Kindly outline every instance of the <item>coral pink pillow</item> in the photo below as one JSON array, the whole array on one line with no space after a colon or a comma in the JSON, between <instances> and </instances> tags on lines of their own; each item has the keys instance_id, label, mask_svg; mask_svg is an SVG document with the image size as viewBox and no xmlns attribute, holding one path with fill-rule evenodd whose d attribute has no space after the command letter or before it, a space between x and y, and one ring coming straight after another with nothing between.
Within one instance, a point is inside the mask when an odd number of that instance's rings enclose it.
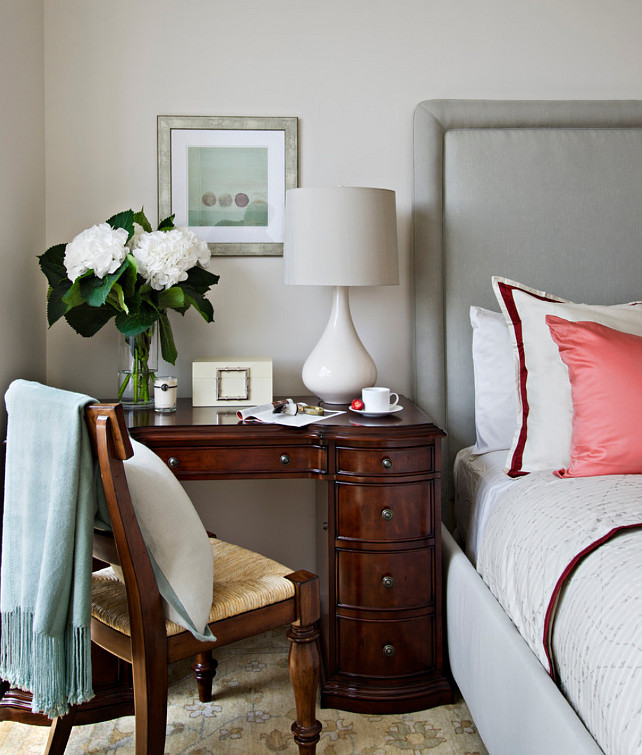
<instances>
[{"instance_id":1,"label":"coral pink pillow","mask_svg":"<svg viewBox=\"0 0 642 755\"><path fill-rule=\"evenodd\" d=\"M563 361L568 367L573 407L570 461L568 468L559 472L560 476L569 477L642 473L642 447L640 443L640 434L642 426L642 337L612 329L599 323L583 321L573 322L548 314L545 319Z\"/></svg>"}]
</instances>

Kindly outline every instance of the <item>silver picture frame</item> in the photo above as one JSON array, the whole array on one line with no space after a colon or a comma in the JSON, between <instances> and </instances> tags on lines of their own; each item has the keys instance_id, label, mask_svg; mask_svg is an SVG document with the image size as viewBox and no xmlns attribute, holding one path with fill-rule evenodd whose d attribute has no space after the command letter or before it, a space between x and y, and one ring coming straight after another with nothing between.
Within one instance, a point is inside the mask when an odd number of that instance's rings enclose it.
<instances>
[{"instance_id":1,"label":"silver picture frame","mask_svg":"<svg viewBox=\"0 0 642 755\"><path fill-rule=\"evenodd\" d=\"M158 178L158 222L174 214L175 225L188 227L207 242L212 256L283 256L285 192L298 184L298 118L292 117L158 116L157 120Z\"/></svg>"}]
</instances>

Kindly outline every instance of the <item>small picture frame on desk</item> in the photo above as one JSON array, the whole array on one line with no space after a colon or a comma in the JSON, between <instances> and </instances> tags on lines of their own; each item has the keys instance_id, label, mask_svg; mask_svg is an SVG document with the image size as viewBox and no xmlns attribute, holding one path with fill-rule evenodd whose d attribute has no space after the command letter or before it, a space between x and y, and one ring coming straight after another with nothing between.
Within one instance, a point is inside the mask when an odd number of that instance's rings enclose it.
<instances>
[{"instance_id":1,"label":"small picture frame on desk","mask_svg":"<svg viewBox=\"0 0 642 755\"><path fill-rule=\"evenodd\" d=\"M268 357L246 356L198 357L192 364L192 402L194 407L205 406L252 406L272 402L272 376L273 372L272 359Z\"/></svg>"},{"instance_id":2,"label":"small picture frame on desk","mask_svg":"<svg viewBox=\"0 0 642 755\"><path fill-rule=\"evenodd\" d=\"M188 227L207 243L213 256L283 256L285 192L297 186L298 160L298 121L296 117L279 118L196 116L161 116L157 117L158 169L158 207L159 221L173 214L175 225Z\"/></svg>"}]
</instances>

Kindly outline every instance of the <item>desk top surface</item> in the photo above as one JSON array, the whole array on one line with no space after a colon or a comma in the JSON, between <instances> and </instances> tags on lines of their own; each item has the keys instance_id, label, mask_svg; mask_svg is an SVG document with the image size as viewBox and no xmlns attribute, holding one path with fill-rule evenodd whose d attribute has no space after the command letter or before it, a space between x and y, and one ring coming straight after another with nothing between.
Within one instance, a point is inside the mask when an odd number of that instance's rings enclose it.
<instances>
[{"instance_id":1,"label":"desk top surface","mask_svg":"<svg viewBox=\"0 0 642 755\"><path fill-rule=\"evenodd\" d=\"M387 429L401 429L423 427L432 434L442 434L430 417L405 396L400 396L399 402L404 411L381 417L369 417L353 412L346 406L329 406L332 410L342 409L344 413L313 423L302 428L293 428L275 424L250 423L239 421L236 412L239 407L193 407L190 398L178 399L176 412L168 413L155 412L153 408L147 409L125 410L126 421L129 428L175 428L213 428L220 425L230 430L235 427L241 432L246 428L262 428L287 432L302 432L323 434L329 429L370 428L380 433ZM314 404L319 402L312 397L302 397L292 397L295 401Z\"/></svg>"}]
</instances>

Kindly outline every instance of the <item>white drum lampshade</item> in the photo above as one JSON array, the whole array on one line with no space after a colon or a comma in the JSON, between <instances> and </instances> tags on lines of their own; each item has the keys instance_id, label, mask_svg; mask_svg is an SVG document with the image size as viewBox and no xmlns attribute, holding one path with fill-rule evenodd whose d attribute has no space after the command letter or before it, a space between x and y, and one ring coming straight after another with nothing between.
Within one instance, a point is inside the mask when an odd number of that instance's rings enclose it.
<instances>
[{"instance_id":1,"label":"white drum lampshade","mask_svg":"<svg viewBox=\"0 0 642 755\"><path fill-rule=\"evenodd\" d=\"M386 189L353 187L291 189L286 194L284 259L286 283L300 285L325 285L334 287L333 305L329 321L321 338L304 364L302 376L306 388L328 404L344 404L359 396L362 388L375 384L377 373L374 362L360 340L353 323L349 305L349 286L374 286L399 284L395 192Z\"/></svg>"}]
</instances>

